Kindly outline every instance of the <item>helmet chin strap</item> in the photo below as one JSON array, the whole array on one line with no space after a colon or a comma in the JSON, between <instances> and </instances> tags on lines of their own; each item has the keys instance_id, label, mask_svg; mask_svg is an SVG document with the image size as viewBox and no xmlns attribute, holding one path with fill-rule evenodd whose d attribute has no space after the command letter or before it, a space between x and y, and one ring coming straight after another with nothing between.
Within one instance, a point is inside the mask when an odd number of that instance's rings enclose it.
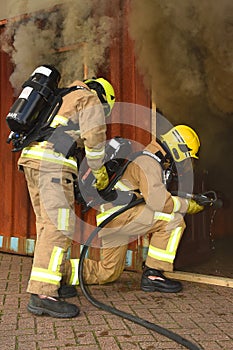
<instances>
[{"instance_id":1,"label":"helmet chin strap","mask_svg":"<svg viewBox=\"0 0 233 350\"><path fill-rule=\"evenodd\" d=\"M172 156L168 146L166 142L158 139L156 139L156 141L162 148L165 152L166 152L164 156L159 150L156 154L158 154L158 155L162 161L162 163L165 169L165 171L167 167L171 167L174 163L175 164L174 158ZM168 166L165 165L169 164L168 165Z\"/></svg>"},{"instance_id":2,"label":"helmet chin strap","mask_svg":"<svg viewBox=\"0 0 233 350\"><path fill-rule=\"evenodd\" d=\"M156 152L156 154L161 160L161 164L163 171L163 184L167 186L172 179L173 178L176 176L177 176L177 171L174 159L171 154L168 147L167 143L164 141L162 142L161 140L157 139L158 144L161 146L166 153L163 155L161 151Z\"/></svg>"},{"instance_id":3,"label":"helmet chin strap","mask_svg":"<svg viewBox=\"0 0 233 350\"><path fill-rule=\"evenodd\" d=\"M177 175L175 164L175 163L170 153L167 153L164 155L159 151L155 153L161 160L161 163L160 163L163 170L163 184L167 186L172 179L173 177Z\"/></svg>"},{"instance_id":4,"label":"helmet chin strap","mask_svg":"<svg viewBox=\"0 0 233 350\"><path fill-rule=\"evenodd\" d=\"M90 89L91 91L92 92L96 95L98 96L97 91L93 89Z\"/></svg>"}]
</instances>

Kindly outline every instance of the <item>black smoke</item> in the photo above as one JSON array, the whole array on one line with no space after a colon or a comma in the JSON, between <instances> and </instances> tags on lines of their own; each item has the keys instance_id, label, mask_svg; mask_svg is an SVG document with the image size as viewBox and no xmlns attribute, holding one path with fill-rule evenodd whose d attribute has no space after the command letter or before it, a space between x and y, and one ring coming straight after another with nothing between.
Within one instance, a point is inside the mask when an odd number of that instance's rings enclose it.
<instances>
[{"instance_id":1,"label":"black smoke","mask_svg":"<svg viewBox=\"0 0 233 350\"><path fill-rule=\"evenodd\" d=\"M132 0L129 21L129 28L131 36L134 41L138 67L145 77L145 85L153 91L157 106L169 120L173 124L185 123L193 127L200 136L201 144L199 167L208 172L208 186L223 192L228 197L233 196L233 191L231 183L233 167L232 160L233 139L232 135L233 117L233 2L229 0L218 1L206 0L143 0Z\"/></svg>"}]
</instances>

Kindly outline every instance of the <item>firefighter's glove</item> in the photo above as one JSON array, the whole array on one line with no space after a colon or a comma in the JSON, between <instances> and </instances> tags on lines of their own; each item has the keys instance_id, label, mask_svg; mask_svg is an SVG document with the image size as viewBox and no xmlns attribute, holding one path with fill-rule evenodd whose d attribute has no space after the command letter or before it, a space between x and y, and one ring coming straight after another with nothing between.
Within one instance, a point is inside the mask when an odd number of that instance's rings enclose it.
<instances>
[{"instance_id":1,"label":"firefighter's glove","mask_svg":"<svg viewBox=\"0 0 233 350\"><path fill-rule=\"evenodd\" d=\"M103 165L100 169L96 170L92 170L92 172L95 177L96 181L95 185L94 185L97 190L100 191L104 189L108 186L109 182L109 179L107 171L105 166Z\"/></svg>"},{"instance_id":2,"label":"firefighter's glove","mask_svg":"<svg viewBox=\"0 0 233 350\"><path fill-rule=\"evenodd\" d=\"M189 214L195 214L203 210L204 208L204 206L200 205L195 201L193 199L189 200L189 202L187 212Z\"/></svg>"},{"instance_id":3,"label":"firefighter's glove","mask_svg":"<svg viewBox=\"0 0 233 350\"><path fill-rule=\"evenodd\" d=\"M55 152L61 153L67 158L74 155L75 154L75 150L77 146L77 145L73 138L65 132L64 127L61 126L61 127L56 128L52 135L51 136L48 141L52 143L53 143L53 147Z\"/></svg>"}]
</instances>

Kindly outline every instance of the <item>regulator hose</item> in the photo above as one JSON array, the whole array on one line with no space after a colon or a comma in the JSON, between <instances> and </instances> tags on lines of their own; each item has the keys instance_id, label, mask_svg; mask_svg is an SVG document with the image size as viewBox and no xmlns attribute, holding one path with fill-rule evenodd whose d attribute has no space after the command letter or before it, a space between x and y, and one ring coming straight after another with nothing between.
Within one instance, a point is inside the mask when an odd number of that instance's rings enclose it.
<instances>
[{"instance_id":1,"label":"regulator hose","mask_svg":"<svg viewBox=\"0 0 233 350\"><path fill-rule=\"evenodd\" d=\"M84 282L83 274L83 270L84 260L89 247L92 241L101 229L105 226L112 220L119 215L129 209L139 204L144 202L144 198L140 198L130 203L114 213L104 220L100 225L95 228L88 238L83 246L80 256L79 266L78 270L79 282L81 290L88 301L96 307L116 315L140 325L146 328L154 331L172 340L190 350L204 350L201 348L179 335L167 329L138 317L125 312L118 309L105 304L99 301L92 296Z\"/></svg>"}]
</instances>

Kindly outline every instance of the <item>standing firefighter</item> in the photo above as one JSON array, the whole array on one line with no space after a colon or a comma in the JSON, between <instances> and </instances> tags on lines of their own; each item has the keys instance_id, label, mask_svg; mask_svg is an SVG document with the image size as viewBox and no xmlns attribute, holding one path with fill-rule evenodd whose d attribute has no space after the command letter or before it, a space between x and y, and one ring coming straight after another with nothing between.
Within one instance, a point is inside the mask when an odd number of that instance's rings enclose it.
<instances>
[{"instance_id":1,"label":"standing firefighter","mask_svg":"<svg viewBox=\"0 0 233 350\"><path fill-rule=\"evenodd\" d=\"M105 226L100 232L102 242L101 261L94 261L90 259L84 259L83 271L84 281L88 284L102 284L116 280L121 274L124 268L129 238L134 236L151 234L150 244L141 281L141 287L143 291L178 292L183 288L179 281L174 281L165 277L162 271L172 271L177 249L185 227L184 216L186 212L190 214L198 213L203 207L194 201L174 196L167 190L164 179L165 169L174 168L174 164L185 167L186 162L191 163L191 158L196 158L200 143L197 135L191 128L185 125L178 125L162 136L161 144L154 140L147 146L144 152L128 165L121 178L114 187L124 191L132 191L137 198L143 197L145 202L125 211ZM67 283L78 284L77 275L78 259L72 259L66 263ZM118 206L113 208L109 202L100 206L101 211L97 216L97 226L120 208Z\"/></svg>"},{"instance_id":2,"label":"standing firefighter","mask_svg":"<svg viewBox=\"0 0 233 350\"><path fill-rule=\"evenodd\" d=\"M75 305L59 299L74 296L76 292L75 287L65 287L63 277L65 256L72 239L75 221L73 180L77 175L77 164L74 151L79 147L84 148L88 164L96 179L96 189L101 190L108 186L109 179L103 161L105 153L106 128L105 117L110 115L114 102L114 90L110 83L102 78L93 79L84 82L76 80L69 86L75 88L63 97L63 103L49 126L47 135L23 148L18 164L24 172L31 200L36 217L36 225L37 237L32 268L27 291L31 296L28 306L29 311L38 315L47 314L53 317L76 317L79 313L79 308ZM39 71L50 70L51 66L42 66Z\"/></svg>"}]
</instances>

